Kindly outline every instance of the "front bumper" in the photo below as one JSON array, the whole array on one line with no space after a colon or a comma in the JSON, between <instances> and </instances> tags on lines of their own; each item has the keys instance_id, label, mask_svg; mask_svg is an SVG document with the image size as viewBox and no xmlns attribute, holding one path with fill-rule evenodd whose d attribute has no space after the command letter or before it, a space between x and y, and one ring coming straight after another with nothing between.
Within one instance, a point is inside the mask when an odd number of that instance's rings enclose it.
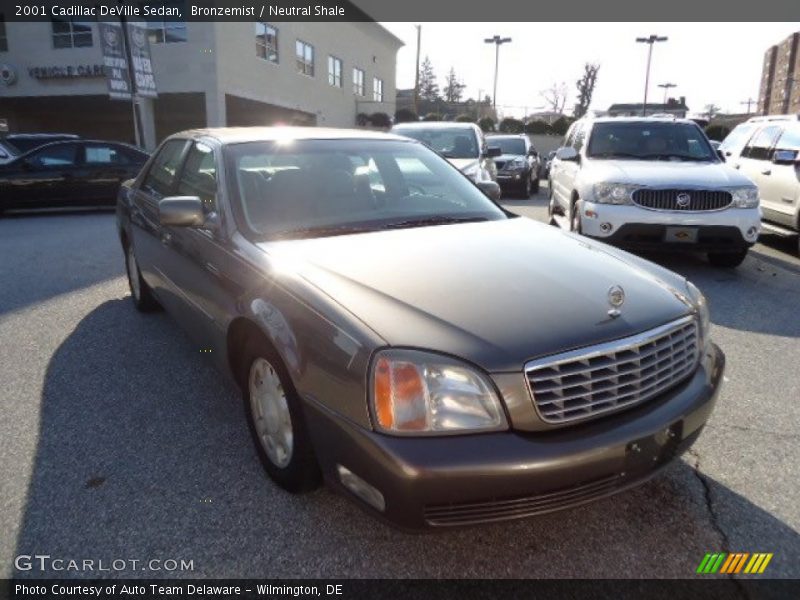
<instances>
[{"instance_id":1,"label":"front bumper","mask_svg":"<svg viewBox=\"0 0 800 600\"><path fill-rule=\"evenodd\" d=\"M610 205L583 201L580 205L582 233L602 241L627 248L661 250L666 247L683 249L689 251L738 251L752 246L758 238L761 226L761 212L759 208L748 209L732 208L716 211L685 212L652 210L632 205ZM667 227L697 228L697 241L688 243L666 241Z\"/></svg>"},{"instance_id":2,"label":"front bumper","mask_svg":"<svg viewBox=\"0 0 800 600\"><path fill-rule=\"evenodd\" d=\"M370 512L405 529L465 525L526 517L579 505L641 483L690 446L699 435L714 406L722 380L725 358L720 349L713 345L694 375L677 387L639 407L582 424L546 432L524 433L512 430L498 433L437 437L393 437L370 431L339 417L313 402L306 404L307 419L319 462L328 483L351 498L357 498L339 482L336 465L342 465L379 491L385 499L385 512L380 512L355 499Z\"/></svg>"}]
</instances>

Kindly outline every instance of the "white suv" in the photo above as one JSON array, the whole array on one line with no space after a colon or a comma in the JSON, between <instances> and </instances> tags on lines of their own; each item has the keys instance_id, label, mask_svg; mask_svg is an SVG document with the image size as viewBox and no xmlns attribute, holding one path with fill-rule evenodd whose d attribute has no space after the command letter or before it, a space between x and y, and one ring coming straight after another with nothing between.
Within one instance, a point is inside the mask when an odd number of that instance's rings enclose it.
<instances>
[{"instance_id":1,"label":"white suv","mask_svg":"<svg viewBox=\"0 0 800 600\"><path fill-rule=\"evenodd\" d=\"M763 215L763 230L784 235L793 235L800 232L800 116L796 115L754 117L739 125L726 137L720 148L729 164L754 181L758 187ZM798 247L800 251L800 237Z\"/></svg>"},{"instance_id":2,"label":"white suv","mask_svg":"<svg viewBox=\"0 0 800 600\"><path fill-rule=\"evenodd\" d=\"M551 165L549 214L552 223L606 242L632 249L653 250L678 249L706 252L711 263L717 266L734 267L740 264L759 236L761 215L757 188L751 180L726 164L711 146L703 131L694 121L668 118L609 118L577 120L569 130Z\"/></svg>"}]
</instances>

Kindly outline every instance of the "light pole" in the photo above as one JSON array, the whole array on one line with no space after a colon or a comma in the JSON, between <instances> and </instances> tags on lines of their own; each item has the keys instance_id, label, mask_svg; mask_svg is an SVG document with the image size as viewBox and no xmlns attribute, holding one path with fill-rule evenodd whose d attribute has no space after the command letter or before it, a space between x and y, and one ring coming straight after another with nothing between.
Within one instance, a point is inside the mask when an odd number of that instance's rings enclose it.
<instances>
[{"instance_id":1,"label":"light pole","mask_svg":"<svg viewBox=\"0 0 800 600\"><path fill-rule=\"evenodd\" d=\"M415 82L414 93L414 110L415 114L419 115L419 111L418 107L419 101L419 83L420 61L421 33L421 25L415 25L417 32L416 62Z\"/></svg>"},{"instance_id":2,"label":"light pole","mask_svg":"<svg viewBox=\"0 0 800 600\"><path fill-rule=\"evenodd\" d=\"M483 42L496 45L496 54L495 67L493 96L492 100L493 104L493 108L496 113L496 105L497 87L498 77L499 55L499 49L501 45L513 41L510 37L506 38L502 38L498 35L496 35L492 38L486 38Z\"/></svg>"},{"instance_id":3,"label":"light pole","mask_svg":"<svg viewBox=\"0 0 800 600\"><path fill-rule=\"evenodd\" d=\"M666 104L667 102L667 97L668 91L669 89L677 87L677 85L673 83L664 83L662 84L658 84L658 87L660 87L664 89L664 98L663 103Z\"/></svg>"},{"instance_id":4,"label":"light pole","mask_svg":"<svg viewBox=\"0 0 800 600\"><path fill-rule=\"evenodd\" d=\"M646 75L642 116L646 116L650 70L653 45L657 42L663 42L669 39L665 36L660 36L653 34L648 37L637 37L635 42L642 43L647 43L649 47L648 52Z\"/></svg>"}]
</instances>

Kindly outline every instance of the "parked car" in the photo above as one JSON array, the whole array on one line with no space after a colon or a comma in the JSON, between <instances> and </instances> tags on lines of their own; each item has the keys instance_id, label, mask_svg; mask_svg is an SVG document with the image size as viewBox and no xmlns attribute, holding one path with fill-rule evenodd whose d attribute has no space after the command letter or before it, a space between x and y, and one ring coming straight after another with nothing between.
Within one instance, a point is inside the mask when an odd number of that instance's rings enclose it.
<instances>
[{"instance_id":1,"label":"parked car","mask_svg":"<svg viewBox=\"0 0 800 600\"><path fill-rule=\"evenodd\" d=\"M76 140L81 138L76 134L59 133L20 133L16 134L9 134L0 139L4 144L11 147L17 155L21 155L51 142Z\"/></svg>"},{"instance_id":2,"label":"parked car","mask_svg":"<svg viewBox=\"0 0 800 600\"><path fill-rule=\"evenodd\" d=\"M556 155L556 151L552 151L548 153L548 154L544 164L543 170L539 178L549 179L552 162Z\"/></svg>"},{"instance_id":3,"label":"parked car","mask_svg":"<svg viewBox=\"0 0 800 600\"><path fill-rule=\"evenodd\" d=\"M273 482L292 492L309 490L323 479L375 515L406 528L453 526L529 516L592 501L640 483L695 442L711 412L723 377L724 355L709 339L709 312L700 290L679 275L607 245L591 242L503 211L437 153L416 141L390 134L317 128L239 128L187 131L166 139L139 175L122 185L116 211L133 303L142 312L164 306L214 362L238 384L255 450Z\"/></svg>"},{"instance_id":4,"label":"parked car","mask_svg":"<svg viewBox=\"0 0 800 600\"><path fill-rule=\"evenodd\" d=\"M752 181L722 161L699 126L690 119L623 117L579 120L571 126L551 166L551 198L549 212L552 223L600 240L632 249L706 251L711 264L722 267L734 267L740 265L760 232L760 215L758 191Z\"/></svg>"},{"instance_id":5,"label":"parked car","mask_svg":"<svg viewBox=\"0 0 800 600\"><path fill-rule=\"evenodd\" d=\"M781 115L752 118L736 127L723 142L721 150L730 164L755 182L758 187L761 202L763 230L782 235L797 235L800 230L800 115ZM798 236L798 252L800 252L800 236Z\"/></svg>"},{"instance_id":6,"label":"parked car","mask_svg":"<svg viewBox=\"0 0 800 600\"><path fill-rule=\"evenodd\" d=\"M529 198L532 192L539 192L539 171L540 167L539 156L527 135L522 134L518 135L491 135L487 137L487 143L493 147L499 147L502 154L494 159L497 170L497 182L506 190L515 192L525 198Z\"/></svg>"},{"instance_id":7,"label":"parked car","mask_svg":"<svg viewBox=\"0 0 800 600\"><path fill-rule=\"evenodd\" d=\"M11 209L24 209L48 207L113 206L121 182L135 176L149 157L146 153L132 146L116 142L89 140L75 140L50 143L15 158L10 162L0 166L0 212Z\"/></svg>"},{"instance_id":8,"label":"parked car","mask_svg":"<svg viewBox=\"0 0 800 600\"><path fill-rule=\"evenodd\" d=\"M473 181L495 181L497 177L497 170L493 159L501 154L501 149L489 146L481 129L473 123L453 122L408 122L395 125L390 132L417 140L438 152Z\"/></svg>"}]
</instances>

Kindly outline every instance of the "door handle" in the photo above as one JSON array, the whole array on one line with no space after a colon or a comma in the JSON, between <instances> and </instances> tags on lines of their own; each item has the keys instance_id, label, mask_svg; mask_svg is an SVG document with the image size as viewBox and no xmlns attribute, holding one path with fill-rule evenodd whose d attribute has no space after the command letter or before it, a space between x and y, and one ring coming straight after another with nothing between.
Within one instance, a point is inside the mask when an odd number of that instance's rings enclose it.
<instances>
[{"instance_id":1,"label":"door handle","mask_svg":"<svg viewBox=\"0 0 800 600\"><path fill-rule=\"evenodd\" d=\"M760 172L762 173L760 174L765 175L771 175L771 170L769 169L767 169Z\"/></svg>"},{"instance_id":2,"label":"door handle","mask_svg":"<svg viewBox=\"0 0 800 600\"><path fill-rule=\"evenodd\" d=\"M733 164L733 168L738 170L740 169L740 165L738 164L734 165Z\"/></svg>"},{"instance_id":3,"label":"door handle","mask_svg":"<svg viewBox=\"0 0 800 600\"><path fill-rule=\"evenodd\" d=\"M161 237L161 241L163 245L168 245L171 243L172 239L172 235L168 232L164 232Z\"/></svg>"}]
</instances>

